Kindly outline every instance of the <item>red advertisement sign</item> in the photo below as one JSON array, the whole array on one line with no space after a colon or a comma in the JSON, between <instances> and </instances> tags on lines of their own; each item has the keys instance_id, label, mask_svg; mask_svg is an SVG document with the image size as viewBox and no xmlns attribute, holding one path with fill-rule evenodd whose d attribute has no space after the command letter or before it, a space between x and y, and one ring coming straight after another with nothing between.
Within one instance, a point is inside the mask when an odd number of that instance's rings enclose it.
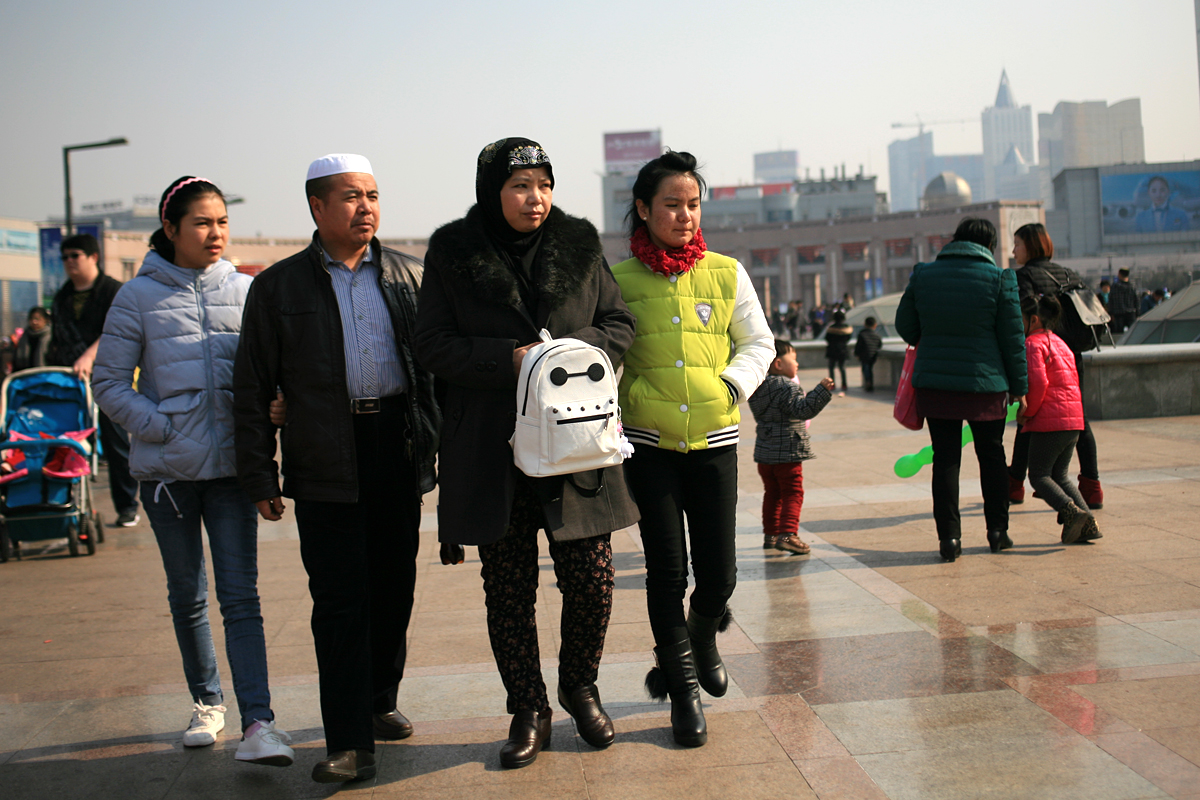
<instances>
[{"instance_id":1,"label":"red advertisement sign","mask_svg":"<svg viewBox=\"0 0 1200 800\"><path fill-rule=\"evenodd\" d=\"M614 133L606 133L604 137L606 170L610 173L634 173L644 164L662 154L661 130L645 131Z\"/></svg>"}]
</instances>

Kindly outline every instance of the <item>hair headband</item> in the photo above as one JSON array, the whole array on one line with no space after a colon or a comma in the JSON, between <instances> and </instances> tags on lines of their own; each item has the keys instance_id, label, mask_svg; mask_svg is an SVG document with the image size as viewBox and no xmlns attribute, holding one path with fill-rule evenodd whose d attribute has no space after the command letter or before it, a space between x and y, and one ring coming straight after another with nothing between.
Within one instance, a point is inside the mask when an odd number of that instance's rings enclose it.
<instances>
[{"instance_id":1,"label":"hair headband","mask_svg":"<svg viewBox=\"0 0 1200 800\"><path fill-rule=\"evenodd\" d=\"M189 184L197 182L202 182L212 184L212 182L204 178L197 177L193 177L186 180L181 181L172 188L163 201L162 205L162 209L160 213L160 223L166 224L165 213L171 199L179 189Z\"/></svg>"}]
</instances>

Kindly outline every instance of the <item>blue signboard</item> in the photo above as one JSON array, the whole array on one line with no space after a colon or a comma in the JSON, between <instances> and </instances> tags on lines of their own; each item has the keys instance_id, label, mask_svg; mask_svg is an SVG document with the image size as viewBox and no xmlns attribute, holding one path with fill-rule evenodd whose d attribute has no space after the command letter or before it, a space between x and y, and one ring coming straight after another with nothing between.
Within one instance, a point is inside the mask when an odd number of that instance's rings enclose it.
<instances>
[{"instance_id":1,"label":"blue signboard","mask_svg":"<svg viewBox=\"0 0 1200 800\"><path fill-rule=\"evenodd\" d=\"M57 227L39 229L39 238L41 261L41 276L42 294L45 306L49 306L55 293L65 280L65 274L62 261L60 248L62 239L62 230Z\"/></svg>"},{"instance_id":2,"label":"blue signboard","mask_svg":"<svg viewBox=\"0 0 1200 800\"><path fill-rule=\"evenodd\" d=\"M0 228L0 252L24 255L36 255L38 251L38 235L32 231L17 230Z\"/></svg>"}]
</instances>

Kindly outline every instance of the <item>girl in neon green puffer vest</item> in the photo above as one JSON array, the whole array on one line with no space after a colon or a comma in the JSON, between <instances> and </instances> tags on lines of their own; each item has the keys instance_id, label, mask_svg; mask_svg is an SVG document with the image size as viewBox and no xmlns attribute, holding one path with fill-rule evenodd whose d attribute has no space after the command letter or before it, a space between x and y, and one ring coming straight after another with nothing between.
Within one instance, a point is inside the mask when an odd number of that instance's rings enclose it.
<instances>
[{"instance_id":1,"label":"girl in neon green puffer vest","mask_svg":"<svg viewBox=\"0 0 1200 800\"><path fill-rule=\"evenodd\" d=\"M728 677L715 643L716 633L731 622L727 604L737 582L734 527L737 493L738 402L749 397L761 382L774 355L773 337L746 270L734 259L706 251L699 227L703 183L691 154L670 152L644 165L633 187L634 201L629 212L632 258L612 267L624 301L637 318L637 337L625 356L620 398L625 434L635 446L635 455L625 462L626 477L641 512L640 530L646 559L648 610L655 641L656 667L647 678L647 687L657 699L671 698L673 735L678 744L695 747L708 741L699 688L717 697L727 692ZM695 584L686 616L682 604L688 585L689 544Z\"/></svg>"}]
</instances>

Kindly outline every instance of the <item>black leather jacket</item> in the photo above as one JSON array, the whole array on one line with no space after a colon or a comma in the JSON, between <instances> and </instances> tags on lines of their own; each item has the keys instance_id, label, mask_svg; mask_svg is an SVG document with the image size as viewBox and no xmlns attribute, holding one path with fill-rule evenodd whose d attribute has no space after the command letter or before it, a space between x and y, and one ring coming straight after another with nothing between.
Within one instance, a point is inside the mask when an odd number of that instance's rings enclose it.
<instances>
[{"instance_id":1,"label":"black leather jacket","mask_svg":"<svg viewBox=\"0 0 1200 800\"><path fill-rule=\"evenodd\" d=\"M358 488L353 422L346 386L346 371L341 320L332 283L315 238L311 247L268 268L254 280L247 298L234 371L235 440L239 481L253 502L281 496L275 458L277 430L268 418L268 408L279 386L287 400L287 424L281 435L284 482L282 494L292 498L330 502L357 502ZM436 481L434 468L441 418L433 393L433 378L413 358L411 346L423 266L419 259L384 247L374 239L370 245L377 263L382 265L380 283L397 339L398 351L409 378L407 440L395 443L395 456L412 460L418 478L415 490L422 494L433 490Z\"/></svg>"}]
</instances>

